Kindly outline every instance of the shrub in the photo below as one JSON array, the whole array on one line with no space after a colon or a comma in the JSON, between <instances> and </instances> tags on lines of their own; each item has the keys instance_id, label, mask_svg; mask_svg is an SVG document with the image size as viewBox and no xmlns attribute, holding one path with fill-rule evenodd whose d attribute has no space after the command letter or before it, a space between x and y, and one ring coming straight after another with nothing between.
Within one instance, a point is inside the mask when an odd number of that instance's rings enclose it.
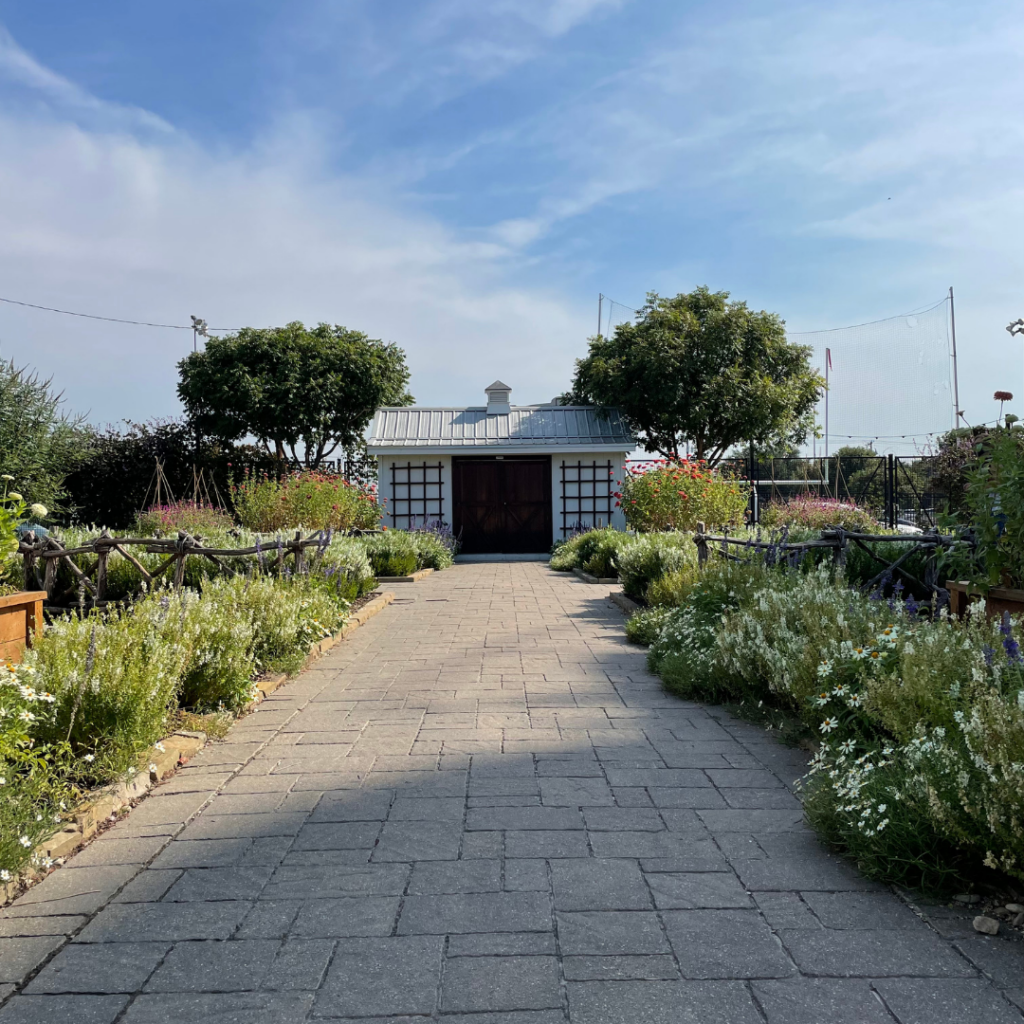
<instances>
[{"instance_id":1,"label":"shrub","mask_svg":"<svg viewBox=\"0 0 1024 1024\"><path fill-rule=\"evenodd\" d=\"M91 759L76 762L83 783L102 782L136 769L141 753L161 737L189 651L176 635L183 624L176 607L173 621L167 621L173 607L170 596L154 596L128 609L57 620L26 654L26 663L35 674L38 687L55 695L54 716L41 724L37 734L44 744L68 741L74 757Z\"/></svg>"},{"instance_id":2,"label":"shrub","mask_svg":"<svg viewBox=\"0 0 1024 1024\"><path fill-rule=\"evenodd\" d=\"M404 576L416 571L419 561L417 548L411 536L403 531L390 531L364 538L365 547L375 576Z\"/></svg>"},{"instance_id":3,"label":"shrub","mask_svg":"<svg viewBox=\"0 0 1024 1024\"><path fill-rule=\"evenodd\" d=\"M238 708L253 698L252 677L257 670L293 671L300 667L312 645L342 627L348 603L318 583L315 575L286 578L237 576L208 582L200 598L185 592L175 600L181 604L181 641L189 647L189 656L182 675L181 702L184 706Z\"/></svg>"},{"instance_id":4,"label":"shrub","mask_svg":"<svg viewBox=\"0 0 1024 1024\"><path fill-rule=\"evenodd\" d=\"M633 469L627 468L621 491L617 495L629 526L640 533L670 530L694 531L699 521L709 527L734 526L743 524L748 501L748 489L744 483L726 477L721 471L707 468L705 463L682 460L658 460Z\"/></svg>"},{"instance_id":5,"label":"shrub","mask_svg":"<svg viewBox=\"0 0 1024 1024\"><path fill-rule=\"evenodd\" d=\"M713 560L702 569L682 605L667 614L648 655L648 666L661 676L668 689L684 697L720 700L737 699L745 693L745 687L727 672L723 664L718 633L724 614L742 606L769 579L769 572L759 563L739 563L726 560Z\"/></svg>"},{"instance_id":6,"label":"shrub","mask_svg":"<svg viewBox=\"0 0 1024 1024\"><path fill-rule=\"evenodd\" d=\"M233 520L227 512L210 504L192 501L181 501L169 504L152 506L145 512L139 514L136 525L142 536L148 536L158 533L167 534L182 530L194 537L198 534L207 536L212 532L224 532L234 528Z\"/></svg>"},{"instance_id":7,"label":"shrub","mask_svg":"<svg viewBox=\"0 0 1024 1024\"><path fill-rule=\"evenodd\" d=\"M987 585L1021 586L1024 582L1024 431L1018 428L993 431L980 449L976 463L968 473L965 499L970 523L976 533L978 545L975 581Z\"/></svg>"},{"instance_id":8,"label":"shrub","mask_svg":"<svg viewBox=\"0 0 1024 1024\"><path fill-rule=\"evenodd\" d=\"M248 587L242 586L240 581L232 581L241 587L240 595L243 614L249 614L254 622L255 638L253 654L258 670L295 671L300 667L312 645L337 631L344 623L347 609L325 588L320 588L306 578L298 577L274 580L254 578Z\"/></svg>"},{"instance_id":9,"label":"shrub","mask_svg":"<svg viewBox=\"0 0 1024 1024\"><path fill-rule=\"evenodd\" d=\"M34 735L53 718L55 701L51 694L37 690L35 675L28 665L12 665L0 660L0 882L7 882L29 859L35 846L57 830L61 821L61 811L73 799L73 792L66 782L62 763L67 759L61 747L52 748L36 743Z\"/></svg>"},{"instance_id":10,"label":"shrub","mask_svg":"<svg viewBox=\"0 0 1024 1024\"><path fill-rule=\"evenodd\" d=\"M577 534L558 546L552 555L550 565L557 571L571 571L577 567L599 578L609 578L618 575L618 553L634 539L628 534L607 527L587 531Z\"/></svg>"},{"instance_id":11,"label":"shrub","mask_svg":"<svg viewBox=\"0 0 1024 1024\"><path fill-rule=\"evenodd\" d=\"M178 702L184 707L202 710L221 707L237 709L254 698L253 678L255 671L256 621L248 615L238 594L239 583L235 581L211 581L204 589L201 597L193 591L185 590L174 596L173 601L179 607L180 642L188 646L188 657L182 673ZM241 585L252 584L251 580L243 580Z\"/></svg>"},{"instance_id":12,"label":"shrub","mask_svg":"<svg viewBox=\"0 0 1024 1024\"><path fill-rule=\"evenodd\" d=\"M647 600L648 589L655 580L689 565L696 565L697 551L691 535L680 533L649 534L634 538L620 548L617 555L618 573L624 592L635 600L643 601Z\"/></svg>"},{"instance_id":13,"label":"shrub","mask_svg":"<svg viewBox=\"0 0 1024 1024\"><path fill-rule=\"evenodd\" d=\"M343 477L305 471L280 480L266 475L259 477L247 474L240 483L231 485L232 502L239 521L246 528L259 532L272 532L289 528L348 530L353 529L376 529L382 516L376 497L376 485L348 483Z\"/></svg>"},{"instance_id":14,"label":"shrub","mask_svg":"<svg viewBox=\"0 0 1024 1024\"><path fill-rule=\"evenodd\" d=\"M197 439L194 428L183 420L152 421L144 424L127 422L120 426L90 431L84 459L67 478L66 486L76 522L100 522L112 529L124 529L134 523L140 511L154 501L154 465L159 461L169 494L183 498L187 496L211 498L221 504L230 498L229 482L232 475L238 476L243 465L255 473L278 472L282 463L254 446L225 444L206 438ZM196 495L196 467L201 475L200 495Z\"/></svg>"},{"instance_id":15,"label":"shrub","mask_svg":"<svg viewBox=\"0 0 1024 1024\"><path fill-rule=\"evenodd\" d=\"M770 502L761 509L759 521L761 525L769 529L776 529L784 526L799 527L817 530L834 527L865 532L880 532L881 525L868 510L862 508L854 502L808 495L795 496L787 501Z\"/></svg>"},{"instance_id":16,"label":"shrub","mask_svg":"<svg viewBox=\"0 0 1024 1024\"><path fill-rule=\"evenodd\" d=\"M418 569L429 568L436 570L443 570L452 566L458 545L449 529L438 522L422 530L411 531L409 534L416 552Z\"/></svg>"},{"instance_id":17,"label":"shrub","mask_svg":"<svg viewBox=\"0 0 1024 1024\"><path fill-rule=\"evenodd\" d=\"M312 573L312 577L343 600L351 602L375 589L376 582L364 539L337 535L332 537L320 558L318 570Z\"/></svg>"},{"instance_id":18,"label":"shrub","mask_svg":"<svg viewBox=\"0 0 1024 1024\"><path fill-rule=\"evenodd\" d=\"M957 882L961 870L998 869L1024 879L1024 771L1019 752L1024 744L1024 675L1017 638L1021 622L986 623L982 607L976 605L966 625L943 617L934 621L901 620L860 649L847 649L823 666L823 677L833 689L822 689L824 741L808 781L809 815L831 840L847 849L873 877L941 889ZM859 697L876 734L865 741L851 730L843 705Z\"/></svg>"},{"instance_id":19,"label":"shrub","mask_svg":"<svg viewBox=\"0 0 1024 1024\"><path fill-rule=\"evenodd\" d=\"M661 607L677 607L685 603L700 577L699 565L695 562L686 564L683 568L667 573L651 582L647 590L647 601L649 605Z\"/></svg>"},{"instance_id":20,"label":"shrub","mask_svg":"<svg viewBox=\"0 0 1024 1024\"><path fill-rule=\"evenodd\" d=\"M656 641L661 629L669 615L670 609L662 607L639 610L628 618L625 626L627 638L632 642L640 645L649 647Z\"/></svg>"}]
</instances>

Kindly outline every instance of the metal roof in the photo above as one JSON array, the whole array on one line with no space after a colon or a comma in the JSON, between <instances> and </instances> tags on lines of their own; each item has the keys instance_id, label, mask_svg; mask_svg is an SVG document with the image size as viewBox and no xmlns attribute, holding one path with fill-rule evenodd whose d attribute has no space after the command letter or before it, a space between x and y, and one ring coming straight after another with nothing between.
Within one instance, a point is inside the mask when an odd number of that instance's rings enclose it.
<instances>
[{"instance_id":1,"label":"metal roof","mask_svg":"<svg viewBox=\"0 0 1024 1024\"><path fill-rule=\"evenodd\" d=\"M635 440L626 427L618 410L576 406L513 406L508 413L488 415L484 407L458 408L390 407L379 409L366 442L371 452L404 448L427 449L605 447L616 450L629 450L635 446Z\"/></svg>"}]
</instances>

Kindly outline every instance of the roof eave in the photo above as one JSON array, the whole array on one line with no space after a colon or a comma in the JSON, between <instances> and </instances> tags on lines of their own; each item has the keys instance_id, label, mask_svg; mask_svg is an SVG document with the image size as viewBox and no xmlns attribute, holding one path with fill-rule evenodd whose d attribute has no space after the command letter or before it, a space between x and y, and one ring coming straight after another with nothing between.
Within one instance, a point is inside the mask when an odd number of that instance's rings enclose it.
<instances>
[{"instance_id":1,"label":"roof eave","mask_svg":"<svg viewBox=\"0 0 1024 1024\"><path fill-rule=\"evenodd\" d=\"M367 454L376 457L391 455L478 455L512 453L519 454L627 453L635 449L636 441L630 440L602 443L591 442L575 444L556 439L548 443L510 444L476 444L450 445L427 443L418 445L402 444L367 444Z\"/></svg>"}]
</instances>

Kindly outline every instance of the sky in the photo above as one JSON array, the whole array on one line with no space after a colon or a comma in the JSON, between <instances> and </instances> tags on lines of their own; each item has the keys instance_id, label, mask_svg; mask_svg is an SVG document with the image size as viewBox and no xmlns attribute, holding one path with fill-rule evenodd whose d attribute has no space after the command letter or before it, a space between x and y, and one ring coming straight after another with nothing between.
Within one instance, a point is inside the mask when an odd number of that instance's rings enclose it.
<instances>
[{"instance_id":1,"label":"sky","mask_svg":"<svg viewBox=\"0 0 1024 1024\"><path fill-rule=\"evenodd\" d=\"M1024 312L1024 10L1017 0L793 3L776 0L303 0L179 0L174 5L0 1L0 297L100 315L184 326L195 313L217 329L327 320L403 346L419 404L483 404L483 388L497 377L511 385L516 403L544 402L564 390L596 327L599 293L635 309L649 290L671 295L704 284L780 314L795 333L868 322L929 307L955 287L961 406L969 423L995 419L994 389L1014 392L1010 410L1024 416L1024 344L1003 329ZM0 303L0 357L34 367L96 424L178 415L176 362L192 348L192 332L103 323ZM948 397L934 395L941 411L901 401L898 378L879 368L880 395L906 413L896 426L921 433L951 417ZM844 334L846 365L859 354Z\"/></svg>"}]
</instances>

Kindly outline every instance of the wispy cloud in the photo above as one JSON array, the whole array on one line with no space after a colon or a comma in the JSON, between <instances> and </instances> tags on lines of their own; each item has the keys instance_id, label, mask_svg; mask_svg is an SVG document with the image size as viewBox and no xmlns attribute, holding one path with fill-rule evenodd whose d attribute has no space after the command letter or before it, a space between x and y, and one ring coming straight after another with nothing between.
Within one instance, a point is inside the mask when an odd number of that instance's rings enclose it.
<instances>
[{"instance_id":1,"label":"wispy cloud","mask_svg":"<svg viewBox=\"0 0 1024 1024\"><path fill-rule=\"evenodd\" d=\"M5 294L44 304L131 318L183 324L192 312L221 327L283 323L293 319L340 322L405 345L413 371L414 390L420 400L472 400L496 374L514 384L519 399L543 401L563 388L585 332L583 314L554 293L517 283L504 247L463 237L427 217L406 211L368 181L327 173L312 153L301 159L290 136L286 163L251 154L226 159L179 138L159 143L52 121L41 124L10 117L0 120L0 194L19 196L19 202L0 205L0 268ZM53 372L75 406L91 408L98 419L175 413L174 364L189 348L190 335L78 321L3 307L0 311L0 347L4 356L39 364Z\"/></svg>"},{"instance_id":2,"label":"wispy cloud","mask_svg":"<svg viewBox=\"0 0 1024 1024\"><path fill-rule=\"evenodd\" d=\"M17 43L6 28L0 25L0 76L9 82L27 88L37 97L45 100L56 110L65 115L80 113L99 119L104 125L169 132L173 131L170 124L158 116L141 108L114 103L100 99L41 63Z\"/></svg>"}]
</instances>

